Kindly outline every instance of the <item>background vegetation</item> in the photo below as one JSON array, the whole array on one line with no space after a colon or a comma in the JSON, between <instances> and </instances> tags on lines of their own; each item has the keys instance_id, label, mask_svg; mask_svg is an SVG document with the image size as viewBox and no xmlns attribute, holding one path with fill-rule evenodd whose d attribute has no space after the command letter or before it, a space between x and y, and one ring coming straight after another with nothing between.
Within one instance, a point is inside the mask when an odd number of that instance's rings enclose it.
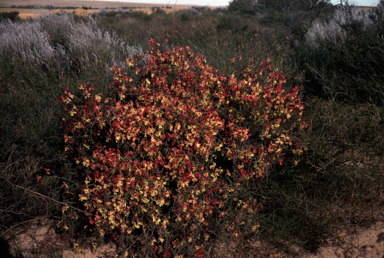
<instances>
[{"instance_id":1,"label":"background vegetation","mask_svg":"<svg viewBox=\"0 0 384 258\"><path fill-rule=\"evenodd\" d=\"M247 252L247 242L261 238L294 253L289 246L296 245L313 252L338 229L375 222L373 211L384 202L382 198L384 175L384 57L384 7L382 3L366 12L352 6L335 7L326 2L294 1L261 1L255 4L240 0L235 0L225 9L194 8L170 13L157 9L150 14L123 10L108 12L102 10L91 17L80 17L64 13L57 14L43 13L35 20L2 20L0 25L0 144L0 223L2 235L10 234L14 225L42 216L60 219L64 192L62 180L69 181L77 171L64 160L64 133L54 114L60 113L61 107L56 102L67 87L74 93L82 82L94 84L96 92L106 92L112 80L111 66L118 64L125 68L125 59L149 50L148 42L151 38L159 43L168 40L168 47L189 45L193 52L204 55L210 65L222 73L242 78L245 67L252 67L271 58L275 68L284 72L287 78L286 89L299 86L304 108L304 118L309 120L312 128L299 139L309 148L299 165L293 166L291 157L287 156L284 165L271 168L273 172L244 186L243 193L261 202L264 208L258 213L260 229L256 235L250 234L239 240L223 232L215 232L221 237L221 241L235 243L234 253ZM87 237L76 232L66 232L78 242ZM97 239L98 243L112 240L107 238Z\"/></svg>"}]
</instances>

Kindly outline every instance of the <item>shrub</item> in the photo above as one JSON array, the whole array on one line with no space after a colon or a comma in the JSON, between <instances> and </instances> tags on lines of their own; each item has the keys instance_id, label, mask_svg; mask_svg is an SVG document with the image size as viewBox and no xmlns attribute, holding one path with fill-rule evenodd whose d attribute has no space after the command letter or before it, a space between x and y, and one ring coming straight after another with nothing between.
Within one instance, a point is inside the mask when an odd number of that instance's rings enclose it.
<instances>
[{"instance_id":1,"label":"shrub","mask_svg":"<svg viewBox=\"0 0 384 258\"><path fill-rule=\"evenodd\" d=\"M37 19L16 22L6 21L0 22L0 114L0 150L0 224L3 230L11 228L15 223L31 219L35 216L46 216L61 209L40 196L33 194L33 192L46 195L55 200L60 200L62 188L54 182L61 177L61 173L68 175L70 169L62 166L62 153L64 142L61 141L62 135L56 119L51 115L61 107L54 102L62 93L66 87L73 89L78 88L79 83L85 80L106 89L112 78L111 66L120 63L124 64L125 58L141 52L139 48L131 47L121 39L108 32L107 38L105 31L98 28L95 24L91 27L88 22L88 18L83 19L67 13L41 13ZM79 51L73 54L73 59L69 58L68 40L72 37L82 37L81 31L77 30L75 35L71 29L82 23L82 29L88 29L85 40L89 43L87 49L81 49L91 56L88 63L76 68L73 61L86 57ZM46 174L42 168L47 168L51 169L50 177L37 181L36 175L40 176ZM72 71L80 67L83 71L78 76L64 71ZM78 38L72 45L72 50L78 49L81 42ZM93 62L96 58L92 53L97 54L97 63ZM89 38L102 35L92 40Z\"/></svg>"},{"instance_id":2,"label":"shrub","mask_svg":"<svg viewBox=\"0 0 384 258\"><path fill-rule=\"evenodd\" d=\"M254 15L259 11L260 8L261 7L254 4L250 4L250 2L249 1L241 0L234 0L229 3L228 10L230 12L236 12L243 15L245 14Z\"/></svg>"},{"instance_id":3,"label":"shrub","mask_svg":"<svg viewBox=\"0 0 384 258\"><path fill-rule=\"evenodd\" d=\"M116 64L123 64L124 60L120 57L123 56L132 57L136 54L141 54L142 50L136 47L130 46L122 39L117 36L113 33L98 28L95 20L90 18L86 22L77 24L71 28L71 33L68 39L68 52L81 63L81 67L86 67L92 64L96 64L101 61L105 65L107 65L107 69ZM92 51L88 50L92 49Z\"/></svg>"},{"instance_id":4,"label":"shrub","mask_svg":"<svg viewBox=\"0 0 384 258\"><path fill-rule=\"evenodd\" d=\"M51 13L43 13L38 16L39 21L44 29L55 39L60 39L58 43L64 45L70 58L76 64L78 69L90 68L90 67L99 65L99 63L103 63L108 70L112 65L123 64L125 60L120 56L132 57L136 54L142 54L141 48L128 45L124 40L113 33L101 28L100 29L95 20L91 16L79 21L75 21L75 16L64 12L59 14Z\"/></svg>"},{"instance_id":5,"label":"shrub","mask_svg":"<svg viewBox=\"0 0 384 258\"><path fill-rule=\"evenodd\" d=\"M33 64L37 64L44 63L48 65L53 63L56 57L60 57L65 55L61 48L56 49L49 44L49 40L47 32L42 29L41 24L37 21L33 21L22 23L14 23L9 20L0 23L0 60L4 61L6 59L15 61L30 62Z\"/></svg>"},{"instance_id":6,"label":"shrub","mask_svg":"<svg viewBox=\"0 0 384 258\"><path fill-rule=\"evenodd\" d=\"M1 12L0 15L0 21L4 20L9 19L12 21L18 20L19 19L18 14L19 16L19 12L14 11L16 12Z\"/></svg>"},{"instance_id":7,"label":"shrub","mask_svg":"<svg viewBox=\"0 0 384 258\"><path fill-rule=\"evenodd\" d=\"M166 14L166 12L160 8L158 7L153 7L152 9L152 13L150 14L155 15L162 15Z\"/></svg>"},{"instance_id":8,"label":"shrub","mask_svg":"<svg viewBox=\"0 0 384 258\"><path fill-rule=\"evenodd\" d=\"M181 21L189 21L191 18L191 14L187 12L182 12L180 17Z\"/></svg>"},{"instance_id":9,"label":"shrub","mask_svg":"<svg viewBox=\"0 0 384 258\"><path fill-rule=\"evenodd\" d=\"M132 17L138 19L140 19L146 22L147 22L153 19L153 15L151 15L145 12L141 11L134 11L136 12L132 12Z\"/></svg>"},{"instance_id":10,"label":"shrub","mask_svg":"<svg viewBox=\"0 0 384 258\"><path fill-rule=\"evenodd\" d=\"M99 17L128 17L132 12L132 11L125 8L121 8L119 7L114 11L110 9L106 8L99 8L97 12L94 13L94 16Z\"/></svg>"},{"instance_id":11,"label":"shrub","mask_svg":"<svg viewBox=\"0 0 384 258\"><path fill-rule=\"evenodd\" d=\"M244 32L247 30L248 26L244 21L243 19L236 15L224 15L220 17L219 16L218 22L216 26L217 31L230 31L235 33L239 33Z\"/></svg>"},{"instance_id":12,"label":"shrub","mask_svg":"<svg viewBox=\"0 0 384 258\"><path fill-rule=\"evenodd\" d=\"M347 7L337 9L332 17L329 21L321 23L317 19L308 30L305 36L306 42L312 47L318 47L318 42L321 41L326 40L336 45L342 44L345 38L352 28L353 24L360 24L363 30L368 30L374 28L374 16L372 16L372 12L360 10L359 8Z\"/></svg>"},{"instance_id":13,"label":"shrub","mask_svg":"<svg viewBox=\"0 0 384 258\"><path fill-rule=\"evenodd\" d=\"M240 230L241 224L253 232L259 227L255 215L261 206L252 196L241 198L240 185L252 179L264 176L273 164L282 164L285 154L289 151L300 156L304 148L298 140L301 131L308 127L307 121L301 121L303 106L300 101L297 87L287 94L281 86L286 82L283 73L273 71L269 60L257 67L245 68L242 79L218 74L216 70L207 65L204 57L192 53L188 46L165 51L159 44L150 41L151 46L147 66L141 67L133 58L127 61L129 68L125 73L120 67L113 68L114 80L110 87L109 95L95 94L93 86L82 84L75 95L66 90L61 97L64 111L61 123L65 131L64 139L67 162L78 169L78 174L64 182L67 198L84 210L86 216L69 207L63 207L63 217L59 224L66 230L74 229L73 223L78 223L78 229L85 229L95 236L111 237L122 246L126 255L164 257L181 255L202 257L204 253L203 244L214 234L220 232L220 225L231 230L234 237L240 237L244 232ZM231 212L236 212L236 218L231 218ZM76 184L69 184L75 179Z\"/></svg>"},{"instance_id":14,"label":"shrub","mask_svg":"<svg viewBox=\"0 0 384 258\"><path fill-rule=\"evenodd\" d=\"M383 35L382 27L383 7L379 6L371 11L364 12L352 7L337 10L334 16L327 22L315 22L306 34L304 44L297 44L294 57L299 65L298 70L306 72L306 83L305 88L309 94L322 97L328 99L335 99L353 104L375 104L381 106L384 104L383 84L384 74L384 65L382 57L383 51Z\"/></svg>"},{"instance_id":15,"label":"shrub","mask_svg":"<svg viewBox=\"0 0 384 258\"><path fill-rule=\"evenodd\" d=\"M125 59L120 56L132 57L136 54L142 54L141 48L128 45L125 41L114 34L99 28L95 20L90 17L82 20L84 21L76 21L74 15L64 12L58 13L42 12L37 15L37 20L33 20L20 23L15 23L8 21L0 23L0 61L12 60L17 67L19 62L30 63L33 65L43 65L53 71L56 69L70 68L78 72L87 68L96 67L102 64L105 68L110 69L111 65L124 64Z\"/></svg>"}]
</instances>

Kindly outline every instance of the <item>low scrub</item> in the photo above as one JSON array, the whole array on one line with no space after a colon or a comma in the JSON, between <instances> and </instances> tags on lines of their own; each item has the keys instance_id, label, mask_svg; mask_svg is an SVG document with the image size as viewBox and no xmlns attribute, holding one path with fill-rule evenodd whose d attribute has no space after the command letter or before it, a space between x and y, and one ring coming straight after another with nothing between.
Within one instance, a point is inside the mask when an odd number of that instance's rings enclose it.
<instances>
[{"instance_id":1,"label":"low scrub","mask_svg":"<svg viewBox=\"0 0 384 258\"><path fill-rule=\"evenodd\" d=\"M65 13L55 13L43 12L35 19L13 22L9 20L0 22L0 114L0 151L0 224L3 229L7 229L16 223L38 216L49 214L58 207L48 203L46 199L34 195L38 192L56 200L60 200L61 188L54 183L57 179L37 181L35 175L42 175L41 168L50 168L55 176L60 177L61 171L65 174L66 169L61 166L61 155L63 148L62 136L56 119L51 115L60 108L55 102L60 96L66 87L75 88L84 80L99 85L101 89L106 89L112 78L111 65L125 64L125 58L143 53L140 48L131 46L113 33L99 27L92 19L84 18Z\"/></svg>"},{"instance_id":2,"label":"low scrub","mask_svg":"<svg viewBox=\"0 0 384 258\"><path fill-rule=\"evenodd\" d=\"M112 240L119 244L118 255L145 257L188 256L220 257L234 255L241 257L254 256L255 241L267 241L280 251L294 255L299 250L288 250L291 245L315 251L339 229L353 230L353 225L368 225L375 222L375 210L382 204L383 166L383 132L382 83L381 36L383 32L382 7L371 9L371 15L359 20L352 9L346 9L315 24L329 32L328 23L343 13L347 19L340 24L341 32L336 43L326 37L317 37L314 45L305 40L306 24L299 23L303 33L295 34L288 26L277 23L277 18L235 14L219 8L199 15L193 10L143 16L137 12L91 18L62 13L56 14L42 13L37 19L14 22L0 22L0 216L1 235L11 235L19 222L29 228L28 221L44 216L60 220L61 239L70 239L76 251L89 244L94 248ZM159 42L169 39L166 45L148 44L150 37ZM139 45L150 51L144 56ZM306 118L312 126L306 131Z\"/></svg>"},{"instance_id":3,"label":"low scrub","mask_svg":"<svg viewBox=\"0 0 384 258\"><path fill-rule=\"evenodd\" d=\"M18 20L19 19L18 14L19 16L19 12L13 11L15 12L1 12L0 15L0 21L6 20L9 19L12 21Z\"/></svg>"},{"instance_id":4,"label":"low scrub","mask_svg":"<svg viewBox=\"0 0 384 258\"><path fill-rule=\"evenodd\" d=\"M286 79L282 73L274 71L269 61L253 68L245 68L243 78L222 75L207 64L204 57L192 53L188 47L165 50L160 44L150 41L151 47L146 66L139 65L136 59L128 59L129 70L125 71L119 67L113 68L114 80L107 95L96 94L92 85L82 84L77 92L65 91L60 100L65 111L60 118L65 133L64 137L67 163L76 170L63 183L66 193L63 198L76 203L83 212L68 206L63 207L63 217L59 224L63 230L83 230L90 236L89 243L100 237L110 237L121 246L121 252L128 256L176 257L180 255L204 257L204 242L224 229L229 230L234 237L256 232L258 227L257 212L263 206L254 198L242 194L240 186L249 181L272 173L267 169L276 164L282 165L286 154L291 153L298 158L306 148L299 142L299 136L308 126L308 122L300 120L304 109L295 87L290 93L281 88Z\"/></svg>"},{"instance_id":5,"label":"low scrub","mask_svg":"<svg viewBox=\"0 0 384 258\"><path fill-rule=\"evenodd\" d=\"M80 19L71 14L65 12L57 13L52 13L45 11L38 14L36 20L27 21L20 23L16 23L9 20L0 23L0 60L4 63L11 63L17 68L21 67L26 64L43 67L47 70L52 73L59 71L63 73L71 72L77 74L87 70L93 69L102 65L108 70L112 65L124 64L125 60L121 56L132 57L136 54L143 54L141 48L128 45L124 40L113 33L103 29L99 28L94 19L90 17Z\"/></svg>"},{"instance_id":6,"label":"low scrub","mask_svg":"<svg viewBox=\"0 0 384 258\"><path fill-rule=\"evenodd\" d=\"M306 80L305 87L307 92L311 95L320 96L327 99L334 98L340 101L344 101L350 104L375 104L381 106L384 104L383 83L384 75L383 50L383 17L384 12L383 5L381 4L377 7L367 11L363 11L356 7L347 6L338 9L328 21L323 22L315 21L305 34L304 44L296 44L296 51L294 54L297 61L299 70L305 71Z\"/></svg>"}]
</instances>

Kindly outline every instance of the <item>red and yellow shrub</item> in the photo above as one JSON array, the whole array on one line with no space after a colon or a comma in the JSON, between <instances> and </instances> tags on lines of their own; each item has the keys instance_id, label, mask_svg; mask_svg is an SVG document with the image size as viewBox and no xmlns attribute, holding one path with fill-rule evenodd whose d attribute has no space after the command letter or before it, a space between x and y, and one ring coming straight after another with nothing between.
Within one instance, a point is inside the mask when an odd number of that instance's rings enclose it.
<instances>
[{"instance_id":1,"label":"red and yellow shrub","mask_svg":"<svg viewBox=\"0 0 384 258\"><path fill-rule=\"evenodd\" d=\"M203 244L217 228L217 222L225 219L229 205L236 201L239 214L238 220L232 223L234 235L242 235L235 227L242 223L241 214L249 213L252 218L261 206L255 199L242 200L237 197L238 185L252 178L263 176L267 168L276 163L282 164L288 150L300 155L303 151L299 141L293 137L308 126L301 118L303 107L298 96L297 87L288 93L280 87L286 82L283 74L273 71L269 60L256 69L245 69L242 79L218 74L216 70L208 65L204 57L193 54L189 47L182 47L166 51L157 43L150 41L151 49L145 65L137 65L139 59L127 60L128 68L126 72L118 67L113 68L114 80L110 87L109 96L95 94L92 85L81 84L82 97L78 99L67 90L61 98L66 115L62 119L62 125L66 132L64 137L68 162L76 163L82 179L79 198L88 217L88 223L84 227L101 236L108 235L113 237L117 243L127 243L126 254L130 256L139 253L143 255L170 257L181 255L203 257ZM82 215L68 209L63 218L72 218ZM257 227L257 221L252 220L254 231Z\"/></svg>"}]
</instances>

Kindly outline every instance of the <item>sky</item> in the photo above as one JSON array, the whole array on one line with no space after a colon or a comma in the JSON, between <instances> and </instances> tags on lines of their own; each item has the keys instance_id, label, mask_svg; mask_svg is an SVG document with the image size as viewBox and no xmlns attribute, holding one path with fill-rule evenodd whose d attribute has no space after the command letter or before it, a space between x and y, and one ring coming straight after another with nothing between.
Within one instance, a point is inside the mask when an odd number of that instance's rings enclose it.
<instances>
[{"instance_id":1,"label":"sky","mask_svg":"<svg viewBox=\"0 0 384 258\"><path fill-rule=\"evenodd\" d=\"M155 3L172 5L179 4L197 5L210 6L227 6L231 0L107 0L105 1L124 2L146 3ZM375 6L378 4L379 0L349 0L350 3L355 5L366 6ZM331 3L338 3L341 1L339 0L331 0Z\"/></svg>"}]
</instances>

